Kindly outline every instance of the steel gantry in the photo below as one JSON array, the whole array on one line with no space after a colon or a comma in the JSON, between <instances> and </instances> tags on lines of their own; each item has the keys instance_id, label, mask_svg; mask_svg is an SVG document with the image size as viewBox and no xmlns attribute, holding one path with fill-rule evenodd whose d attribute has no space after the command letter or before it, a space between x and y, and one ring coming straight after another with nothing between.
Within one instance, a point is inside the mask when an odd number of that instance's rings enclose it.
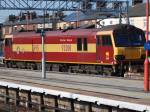
<instances>
[{"instance_id":1,"label":"steel gantry","mask_svg":"<svg viewBox=\"0 0 150 112\"><path fill-rule=\"evenodd\" d=\"M0 0L0 10L39 10L56 11L86 11L84 12L95 11L107 12L116 13L126 13L127 11L128 1L126 0L125 1L119 0Z\"/></svg>"}]
</instances>

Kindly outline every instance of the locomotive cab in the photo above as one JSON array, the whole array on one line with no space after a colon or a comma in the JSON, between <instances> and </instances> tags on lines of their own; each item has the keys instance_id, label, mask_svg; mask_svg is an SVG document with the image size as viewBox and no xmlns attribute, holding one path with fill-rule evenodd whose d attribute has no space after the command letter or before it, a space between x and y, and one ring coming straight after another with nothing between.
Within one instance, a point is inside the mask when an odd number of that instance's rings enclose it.
<instances>
[{"instance_id":1,"label":"locomotive cab","mask_svg":"<svg viewBox=\"0 0 150 112\"><path fill-rule=\"evenodd\" d=\"M145 38L144 34L145 35L143 31L137 28L136 28L133 26L131 26L127 25L119 29L114 30L113 35L115 47L114 48L114 55L116 60L119 61L123 61L127 60L126 61L130 60L133 61L139 59L137 60L142 59L144 59L145 54L144 47L143 47L145 42Z\"/></svg>"},{"instance_id":2,"label":"locomotive cab","mask_svg":"<svg viewBox=\"0 0 150 112\"><path fill-rule=\"evenodd\" d=\"M139 68L139 66L143 65L144 60L145 56L144 46L145 40L145 35L143 31L142 30L130 25L125 25L120 28L116 29L113 31L114 47L114 58L118 64L124 65L122 69L126 68L127 70L125 71L135 71L136 68L136 72L138 71L137 68ZM143 67L141 67L140 71Z\"/></svg>"},{"instance_id":3,"label":"locomotive cab","mask_svg":"<svg viewBox=\"0 0 150 112\"><path fill-rule=\"evenodd\" d=\"M144 60L145 56L144 46L145 40L145 35L143 31L131 25L117 25L113 26L109 26L104 29L103 29L97 33L96 40L97 40L96 43L97 62L102 64L111 65L115 74L118 74L119 76L123 76L125 72L125 71L129 71L132 69L136 68L137 71L137 65L143 65Z\"/></svg>"},{"instance_id":4,"label":"locomotive cab","mask_svg":"<svg viewBox=\"0 0 150 112\"><path fill-rule=\"evenodd\" d=\"M112 37L111 32L98 32L96 38L96 51L97 55L96 59L98 63L105 64L109 65L113 63L114 60L113 57L114 52L113 45Z\"/></svg>"}]
</instances>

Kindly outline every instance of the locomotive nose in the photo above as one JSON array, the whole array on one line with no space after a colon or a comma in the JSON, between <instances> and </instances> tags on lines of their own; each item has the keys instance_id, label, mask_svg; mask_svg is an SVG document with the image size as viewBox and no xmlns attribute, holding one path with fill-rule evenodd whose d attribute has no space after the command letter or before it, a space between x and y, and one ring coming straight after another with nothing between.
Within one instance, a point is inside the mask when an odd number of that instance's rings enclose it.
<instances>
[{"instance_id":1,"label":"locomotive nose","mask_svg":"<svg viewBox=\"0 0 150 112\"><path fill-rule=\"evenodd\" d=\"M125 58L128 59L140 59L141 57L141 49L139 48L125 48Z\"/></svg>"},{"instance_id":2,"label":"locomotive nose","mask_svg":"<svg viewBox=\"0 0 150 112\"><path fill-rule=\"evenodd\" d=\"M134 48L132 47L127 47L123 48L117 48L114 53L116 61L117 60L119 59L120 61L120 59L123 60L131 60L142 59L145 54L144 49L141 47Z\"/></svg>"}]
</instances>

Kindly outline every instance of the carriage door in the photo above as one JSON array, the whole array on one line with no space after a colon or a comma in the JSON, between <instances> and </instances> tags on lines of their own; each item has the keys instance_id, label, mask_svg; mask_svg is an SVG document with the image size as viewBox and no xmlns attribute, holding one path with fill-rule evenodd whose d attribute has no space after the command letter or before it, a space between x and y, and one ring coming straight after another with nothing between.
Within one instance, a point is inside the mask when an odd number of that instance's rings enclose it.
<instances>
[{"instance_id":1,"label":"carriage door","mask_svg":"<svg viewBox=\"0 0 150 112\"><path fill-rule=\"evenodd\" d=\"M96 41L97 44L96 50L97 49L96 51L97 55L97 62L100 63L111 63L113 60L113 49L112 45L111 36L109 35L99 35L95 38L97 38L97 43Z\"/></svg>"},{"instance_id":2,"label":"carriage door","mask_svg":"<svg viewBox=\"0 0 150 112\"><path fill-rule=\"evenodd\" d=\"M102 58L101 54L102 56L101 52L102 48L102 39L100 35L97 35L96 38L96 59L98 63L100 63L102 59L100 58Z\"/></svg>"}]
</instances>

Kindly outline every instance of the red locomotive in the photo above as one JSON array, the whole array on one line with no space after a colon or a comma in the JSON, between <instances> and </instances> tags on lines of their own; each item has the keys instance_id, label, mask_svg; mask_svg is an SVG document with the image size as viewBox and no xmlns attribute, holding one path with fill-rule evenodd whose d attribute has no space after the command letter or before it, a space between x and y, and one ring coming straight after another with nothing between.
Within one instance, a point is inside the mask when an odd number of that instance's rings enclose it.
<instances>
[{"instance_id":1,"label":"red locomotive","mask_svg":"<svg viewBox=\"0 0 150 112\"><path fill-rule=\"evenodd\" d=\"M134 65L139 63L143 63L144 58L145 56L145 52L143 46L145 42L145 35L142 30L130 25L115 25L111 26L107 26L103 28L99 29L75 29L63 31L47 31L45 35L45 45L46 67L47 70L56 70L65 72L69 71L74 72L81 72L92 73L92 72L100 74L107 74L109 73L123 76L126 70L128 70L129 65ZM41 53L42 49L41 42L41 37L40 33L32 32L19 32L15 33L7 38L5 38L5 64L9 67L29 68L34 69L41 69Z\"/></svg>"}]
</instances>

